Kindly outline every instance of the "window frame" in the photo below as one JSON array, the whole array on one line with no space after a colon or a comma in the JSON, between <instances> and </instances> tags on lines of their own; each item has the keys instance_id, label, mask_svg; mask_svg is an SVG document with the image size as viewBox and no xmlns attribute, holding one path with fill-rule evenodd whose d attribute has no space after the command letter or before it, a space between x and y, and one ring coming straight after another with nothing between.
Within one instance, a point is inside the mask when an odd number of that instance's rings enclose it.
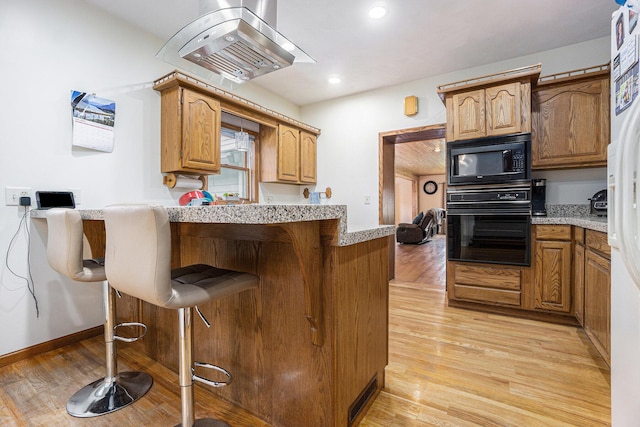
<instances>
[{"instance_id":1,"label":"window frame","mask_svg":"<svg viewBox=\"0 0 640 427\"><path fill-rule=\"evenodd\" d=\"M233 170L248 171L248 180L247 178L248 187L247 192L248 198L239 199L245 203L259 203L259 193L258 189L259 179L259 167L260 163L259 154L259 146L260 142L259 137L259 132L257 132L228 123L222 121L221 128L237 131L242 131L246 132L254 138L254 142L251 146L251 149L245 153L245 165L249 164L252 167L242 167L224 164L221 158L220 166L221 170L224 168Z\"/></svg>"}]
</instances>

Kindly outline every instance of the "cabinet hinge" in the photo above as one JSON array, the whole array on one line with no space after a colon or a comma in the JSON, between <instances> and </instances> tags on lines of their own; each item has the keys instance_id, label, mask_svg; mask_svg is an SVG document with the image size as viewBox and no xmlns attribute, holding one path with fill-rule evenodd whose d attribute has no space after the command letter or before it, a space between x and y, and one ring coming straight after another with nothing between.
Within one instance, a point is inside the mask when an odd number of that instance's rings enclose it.
<instances>
[{"instance_id":1,"label":"cabinet hinge","mask_svg":"<svg viewBox=\"0 0 640 427\"><path fill-rule=\"evenodd\" d=\"M180 157L181 159L184 158L184 150L180 150Z\"/></svg>"}]
</instances>

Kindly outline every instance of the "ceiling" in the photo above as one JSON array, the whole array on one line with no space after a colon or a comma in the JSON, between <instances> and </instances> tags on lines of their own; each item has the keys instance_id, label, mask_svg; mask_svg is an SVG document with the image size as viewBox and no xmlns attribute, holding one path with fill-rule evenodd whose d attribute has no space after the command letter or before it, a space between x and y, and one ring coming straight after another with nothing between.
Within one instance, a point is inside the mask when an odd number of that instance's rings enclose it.
<instances>
[{"instance_id":1,"label":"ceiling","mask_svg":"<svg viewBox=\"0 0 640 427\"><path fill-rule=\"evenodd\" d=\"M445 174L445 144L444 139L432 139L432 140L397 143L394 145L395 153L395 174L410 177L418 177L428 175L438 175Z\"/></svg>"},{"instance_id":2,"label":"ceiling","mask_svg":"<svg viewBox=\"0 0 640 427\"><path fill-rule=\"evenodd\" d=\"M301 106L343 96L491 63L606 36L609 32L611 13L618 7L613 0L455 0L279 0L277 30L317 60L316 64L300 63L257 78L252 82L276 93ZM166 40L199 15L199 0L84 0ZM375 4L386 4L388 12L382 19L374 21L366 13ZM332 76L340 76L341 84L329 84L327 79Z\"/></svg>"}]
</instances>

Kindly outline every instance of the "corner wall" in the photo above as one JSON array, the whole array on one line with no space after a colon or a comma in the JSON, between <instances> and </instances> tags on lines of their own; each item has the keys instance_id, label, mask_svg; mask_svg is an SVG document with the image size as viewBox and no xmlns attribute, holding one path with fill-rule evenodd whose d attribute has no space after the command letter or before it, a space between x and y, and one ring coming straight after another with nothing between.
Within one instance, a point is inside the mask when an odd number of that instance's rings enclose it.
<instances>
[{"instance_id":1,"label":"corner wall","mask_svg":"<svg viewBox=\"0 0 640 427\"><path fill-rule=\"evenodd\" d=\"M0 192L7 186L30 187L35 208L35 190L80 190L80 208L99 208L109 204L128 202L151 202L174 206L182 192L163 187L160 169L160 95L151 88L154 80L172 71L174 67L155 58L164 41L147 34L83 1L71 0L3 0L0 4L0 54L2 58L0 77L4 84L0 109L1 125ZM0 267L0 324L4 325L0 338L0 356L103 323L100 284L80 284L55 273L46 262L46 221L26 219L31 228L30 240L22 229L9 254L9 266L21 276L28 276L27 250L41 317L36 318L35 307L24 280L13 276L2 260ZM82 90L116 101L115 144L112 154L71 147L70 90ZM299 107L251 83L238 87L235 93L299 120ZM0 203L0 251L4 260L11 238L18 228L24 209ZM299 187L277 189L286 197L299 197Z\"/></svg>"},{"instance_id":2,"label":"corner wall","mask_svg":"<svg viewBox=\"0 0 640 427\"><path fill-rule=\"evenodd\" d=\"M378 167L378 133L387 131L438 124L446 122L445 108L436 93L437 86L443 84L539 63L542 63L542 75L546 75L603 64L609 62L609 36L561 48L428 78L401 85L390 87L302 107L302 120L322 128L322 134L318 140L318 188L332 187L333 193L331 203L348 205L350 227L366 227L378 224ZM605 168L584 169L562 176L555 186L548 187L548 199L572 203L581 202L593 194L593 189L606 185L606 172ZM411 118L403 115L403 99L410 94L418 97L419 113ZM369 205L362 201L367 194L372 199ZM582 181L591 181L591 185L583 186Z\"/></svg>"}]
</instances>

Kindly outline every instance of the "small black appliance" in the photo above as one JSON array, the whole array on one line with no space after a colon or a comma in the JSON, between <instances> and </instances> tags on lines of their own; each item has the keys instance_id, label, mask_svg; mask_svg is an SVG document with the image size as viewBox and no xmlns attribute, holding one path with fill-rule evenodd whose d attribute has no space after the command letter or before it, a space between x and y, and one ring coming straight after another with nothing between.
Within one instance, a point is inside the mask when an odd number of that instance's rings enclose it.
<instances>
[{"instance_id":1,"label":"small black appliance","mask_svg":"<svg viewBox=\"0 0 640 427\"><path fill-rule=\"evenodd\" d=\"M532 203L532 216L547 216L546 205L546 179L533 179L531 182L532 191L531 195Z\"/></svg>"},{"instance_id":2,"label":"small black appliance","mask_svg":"<svg viewBox=\"0 0 640 427\"><path fill-rule=\"evenodd\" d=\"M608 205L607 200L607 189L601 190L595 193L590 199L590 214L600 216L607 216L607 209Z\"/></svg>"}]
</instances>

